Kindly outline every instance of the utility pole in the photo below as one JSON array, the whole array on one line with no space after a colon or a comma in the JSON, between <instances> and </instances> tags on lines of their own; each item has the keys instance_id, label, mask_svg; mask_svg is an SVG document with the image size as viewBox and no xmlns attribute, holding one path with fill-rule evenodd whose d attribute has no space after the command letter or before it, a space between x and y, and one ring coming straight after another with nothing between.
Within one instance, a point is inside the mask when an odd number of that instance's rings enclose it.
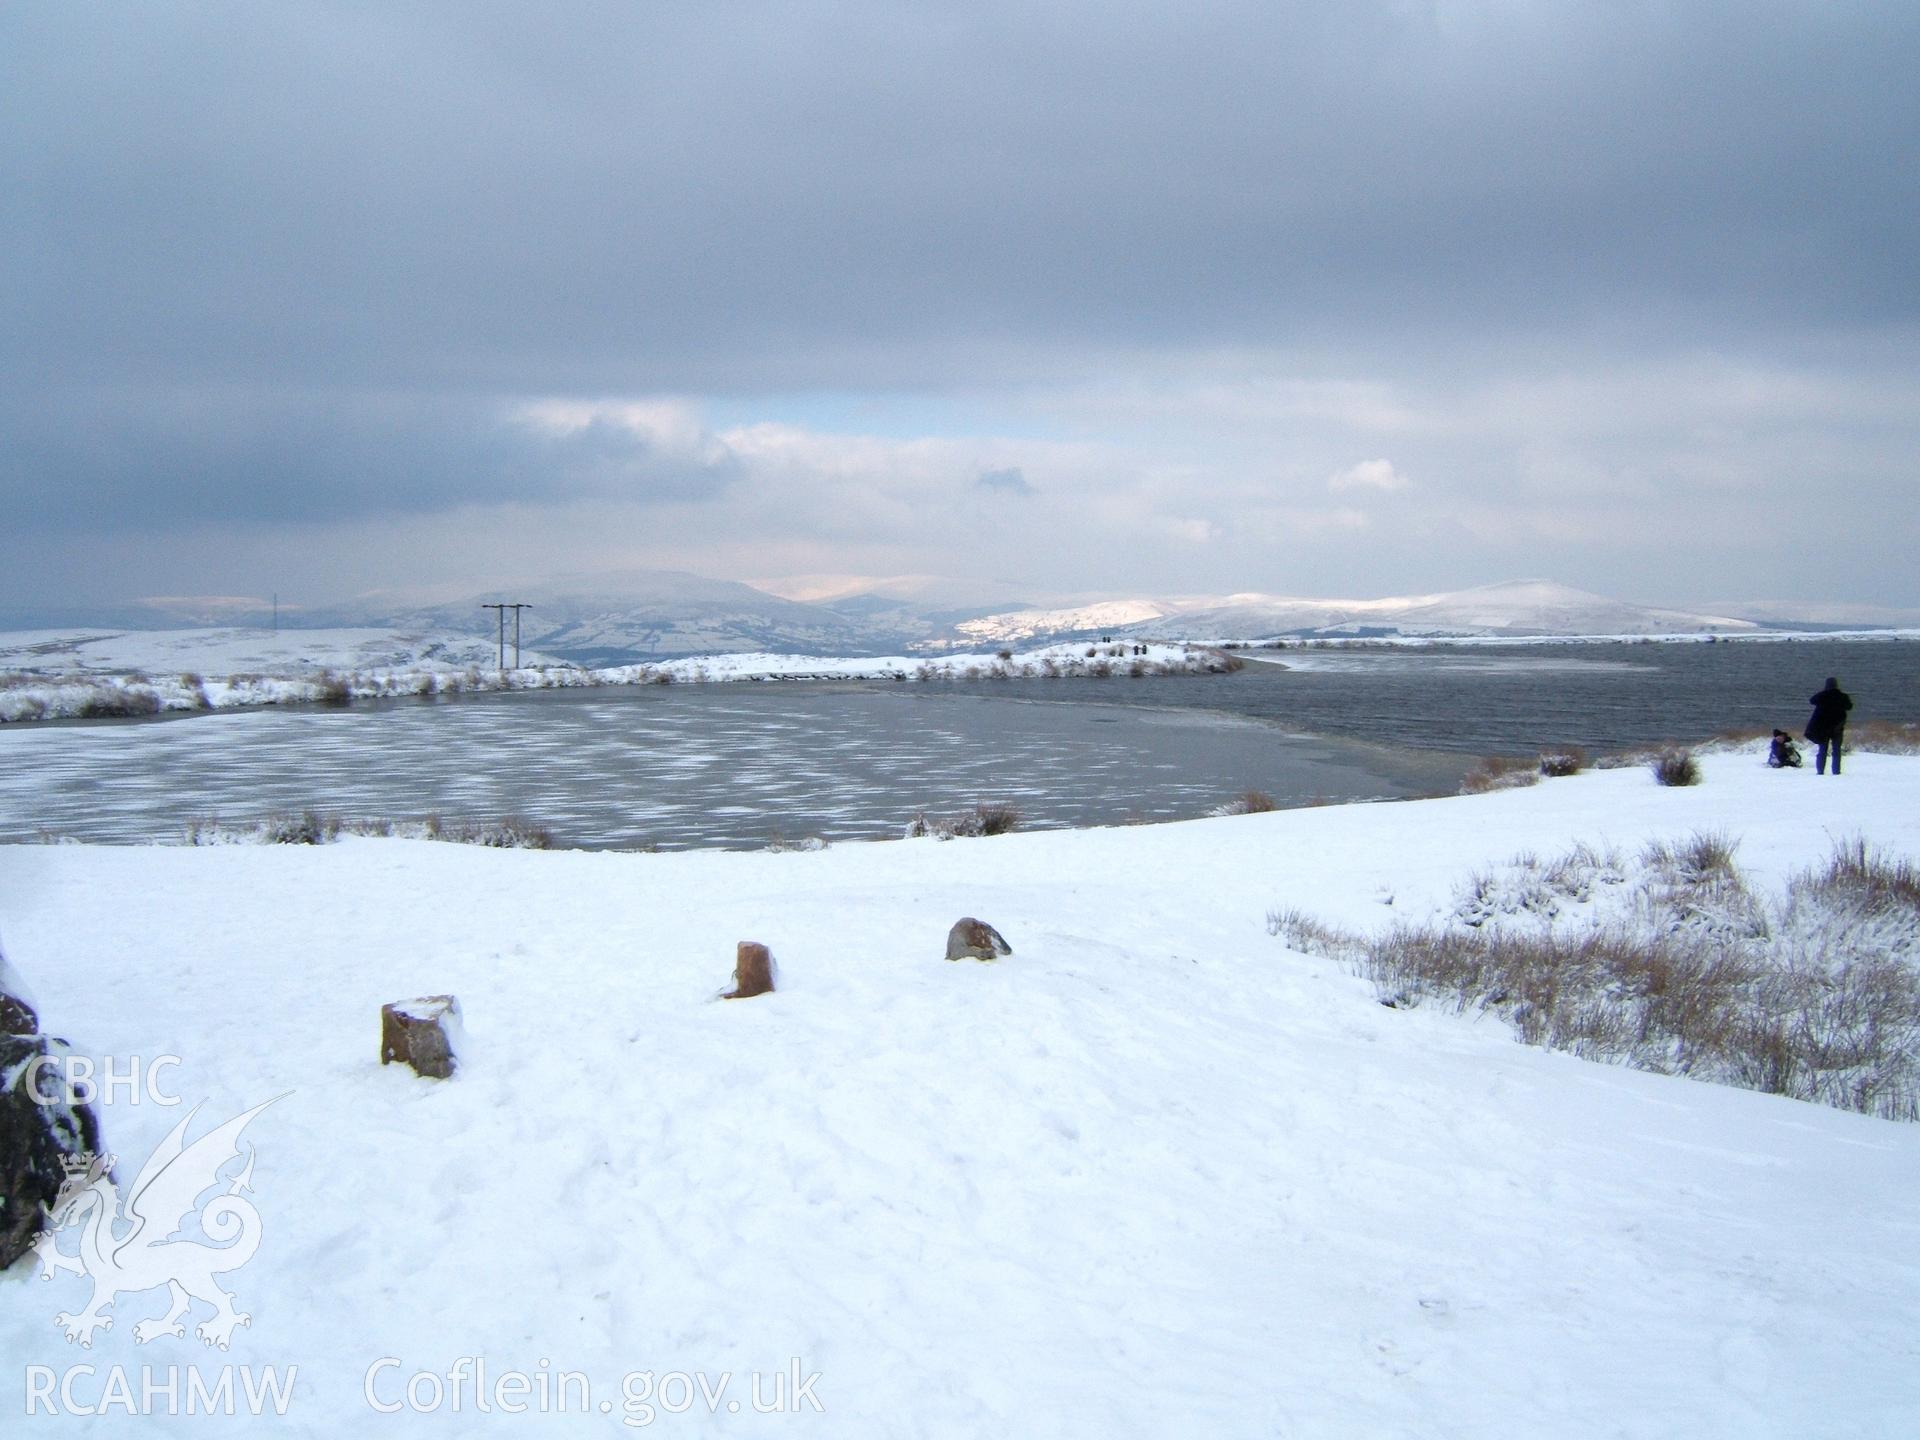
<instances>
[{"instance_id":1,"label":"utility pole","mask_svg":"<svg viewBox=\"0 0 1920 1440\"><path fill-rule=\"evenodd\" d=\"M491 608L497 610L499 623L498 668L504 671L505 617L506 610L513 610L515 617L514 643L515 647L515 669L520 668L521 656L521 611L533 607L529 604L516 602L508 603L482 603L481 608Z\"/></svg>"}]
</instances>

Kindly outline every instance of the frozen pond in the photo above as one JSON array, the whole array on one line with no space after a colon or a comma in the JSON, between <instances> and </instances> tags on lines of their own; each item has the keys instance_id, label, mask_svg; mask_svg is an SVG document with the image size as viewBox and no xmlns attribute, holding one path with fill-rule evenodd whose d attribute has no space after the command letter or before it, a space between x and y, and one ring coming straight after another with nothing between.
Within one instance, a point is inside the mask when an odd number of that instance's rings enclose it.
<instances>
[{"instance_id":1,"label":"frozen pond","mask_svg":"<svg viewBox=\"0 0 1920 1440\"><path fill-rule=\"evenodd\" d=\"M1474 756L1581 745L1596 753L1671 740L1696 741L1728 728L1802 728L1808 696L1832 673L1857 697L1856 719L1920 720L1920 646L1912 642L1799 640L1767 643L1477 646L1248 652L1277 662L1222 676L908 684L692 685L471 696L440 702L390 702L337 710L286 708L150 721L0 727L0 841L48 834L111 841L179 838L192 820L239 822L308 808L350 819L491 819L512 813L548 825L562 844L604 847L740 846L898 835L915 813L952 814L985 799L1012 801L1030 829L1194 817L1251 788L1288 805L1451 792Z\"/></svg>"},{"instance_id":2,"label":"frozen pond","mask_svg":"<svg viewBox=\"0 0 1920 1440\"><path fill-rule=\"evenodd\" d=\"M353 818L491 818L514 813L548 825L563 844L603 847L764 846L772 841L897 836L916 812L951 814L984 799L1011 800L1029 829L1193 817L1250 788L1288 804L1401 797L1451 789L1463 767L1451 757L1396 753L1355 741L1291 736L1269 723L1199 710L1140 705L1154 695L1175 704L1187 678L1117 681L1113 689L1065 680L1081 703L1043 704L938 685L713 685L540 692L325 709L277 709L148 722L16 726L0 732L0 840L25 840L44 833L95 840L176 839L197 818L237 822L309 808ZM1134 704L1100 704L1124 686Z\"/></svg>"}]
</instances>

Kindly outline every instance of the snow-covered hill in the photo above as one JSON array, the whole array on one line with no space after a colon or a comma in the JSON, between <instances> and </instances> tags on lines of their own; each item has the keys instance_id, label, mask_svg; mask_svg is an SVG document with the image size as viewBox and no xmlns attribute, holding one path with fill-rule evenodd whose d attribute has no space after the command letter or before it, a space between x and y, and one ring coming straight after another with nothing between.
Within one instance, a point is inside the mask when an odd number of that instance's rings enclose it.
<instances>
[{"instance_id":1,"label":"snow-covered hill","mask_svg":"<svg viewBox=\"0 0 1920 1440\"><path fill-rule=\"evenodd\" d=\"M431 672L495 666L499 655L494 633L483 636L428 628L290 628L218 627L156 630L71 629L0 633L0 671L45 676L193 673L225 677L241 674L298 678L326 670ZM528 645L520 657L527 666L552 662Z\"/></svg>"},{"instance_id":2,"label":"snow-covered hill","mask_svg":"<svg viewBox=\"0 0 1920 1440\"><path fill-rule=\"evenodd\" d=\"M954 628L961 635L974 642L1028 640L1038 636L1056 637L1125 630L1165 616L1165 607L1152 601L1125 600L1100 602L1078 607L1028 610L998 614L959 622Z\"/></svg>"},{"instance_id":3,"label":"snow-covered hill","mask_svg":"<svg viewBox=\"0 0 1920 1440\"><path fill-rule=\"evenodd\" d=\"M194 1135L279 1095L247 1132L261 1249L222 1280L251 1319L224 1353L187 1336L136 1344L135 1325L167 1309L165 1289L125 1293L90 1351L67 1343L55 1317L87 1302L80 1276L0 1278L8 1434L67 1434L111 1382L212 1383L224 1366L297 1368L286 1433L516 1436L615 1433L621 1419L727 1436L1353 1437L1357 1436L1776 1437L1911 1435L1920 1424L1911 1356L1920 1292L1909 1217L1920 1182L1920 1127L1523 1048L1497 1019L1382 1007L1365 983L1268 935L1266 912L1291 905L1360 931L1434 914L1467 876L1515 854L1724 831L1759 885L1822 860L1835 833L1920 857L1920 760L1859 754L1842 780L1766 771L1751 754L1708 757L1701 787L1663 790L1643 770L1603 772L1468 799L1298 811L1152 827L840 846L814 854L521 853L383 839L276 848L15 847L0 859L0 923L49 1024L98 1064L173 1056L153 1097L106 1106L106 1135L129 1175L195 1103ZM451 990L466 1011L465 1070L437 1083L376 1063L381 1003ZM753 1001L714 1003L742 938L772 946L781 988ZM257 1421L108 1410L113 1435L258 1434ZM943 960L947 927L966 914L999 927L1015 954L991 966ZM548 1413L481 1411L475 1392L509 1374L582 1380L507 1397ZM753 1414L752 1376L771 1403L776 1372L798 1414ZM32 1376L53 1377L38 1415L22 1403Z\"/></svg>"},{"instance_id":4,"label":"snow-covered hill","mask_svg":"<svg viewBox=\"0 0 1920 1440\"><path fill-rule=\"evenodd\" d=\"M1140 629L1157 635L1173 628L1196 638L1251 639L1285 636L1372 635L1510 637L1740 633L1760 628L1747 620L1634 605L1546 581L1528 579L1446 593L1361 601L1295 599L1252 595L1229 597L1225 602L1192 604Z\"/></svg>"},{"instance_id":5,"label":"snow-covered hill","mask_svg":"<svg viewBox=\"0 0 1920 1440\"><path fill-rule=\"evenodd\" d=\"M1736 633L1757 628L1752 622L1730 617L1635 605L1543 580L1525 580L1474 588L1415 602L1393 616L1393 624L1405 633L1429 632L1532 635L1547 635Z\"/></svg>"},{"instance_id":6,"label":"snow-covered hill","mask_svg":"<svg viewBox=\"0 0 1920 1440\"><path fill-rule=\"evenodd\" d=\"M965 602L967 592L992 598L985 585L912 576L839 592L826 584L799 587L817 599L787 599L746 584L668 571L634 571L566 577L482 593L372 594L326 607L283 610L283 634L295 626L388 631L445 645L452 636L485 642L496 634L492 601L527 602L520 624L523 647L577 664L603 666L737 652L857 656L1063 642L1101 637L1179 641L1254 640L1287 636L1502 637L1735 634L1766 628L1752 619L1636 605L1542 580L1515 581L1452 592L1376 599L1323 599L1250 593L1207 596L1128 596L1016 605ZM244 601L168 599L95 628L176 628L195 609L231 611ZM40 626L43 639L66 633Z\"/></svg>"},{"instance_id":7,"label":"snow-covered hill","mask_svg":"<svg viewBox=\"0 0 1920 1440\"><path fill-rule=\"evenodd\" d=\"M665 571L630 571L613 574L562 578L493 595L474 595L449 603L417 608L397 608L385 617L391 623L455 629L473 627L480 616L489 624L493 615L480 607L485 600L525 601L532 606L521 615L523 642L576 663L606 665L698 654L769 651L804 654L864 654L898 648L886 632L824 607L786 600L741 583Z\"/></svg>"}]
</instances>

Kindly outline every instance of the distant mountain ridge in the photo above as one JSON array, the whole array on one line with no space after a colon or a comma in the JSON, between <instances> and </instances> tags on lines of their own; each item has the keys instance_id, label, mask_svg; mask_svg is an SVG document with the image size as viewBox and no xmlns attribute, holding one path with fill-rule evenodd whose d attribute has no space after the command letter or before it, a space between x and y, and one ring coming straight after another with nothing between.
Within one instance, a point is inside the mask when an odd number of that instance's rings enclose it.
<instances>
[{"instance_id":1,"label":"distant mountain ridge","mask_svg":"<svg viewBox=\"0 0 1920 1440\"><path fill-rule=\"evenodd\" d=\"M1752 621L1735 617L1636 605L1544 580L1520 580L1438 594L1364 601L1318 600L1238 595L1225 605L1184 608L1139 628L1155 636L1169 627L1184 631L1187 638L1240 639L1385 635L1531 638L1545 636L1741 633L1761 628Z\"/></svg>"},{"instance_id":2,"label":"distant mountain ridge","mask_svg":"<svg viewBox=\"0 0 1920 1440\"><path fill-rule=\"evenodd\" d=\"M372 594L320 608L279 607L281 628L380 627L413 632L492 637L498 622L486 602L526 602L519 631L524 649L594 666L699 655L762 651L827 656L863 656L1036 645L1104 636L1162 640L1223 641L1384 636L1443 638L1729 634L1793 627L1792 622L1761 622L1747 617L1638 605L1540 579L1510 581L1449 592L1373 599L1327 599L1243 593L1220 596L1134 597L1049 605L1009 599L968 607L960 582L853 589L819 600L788 599L740 582L658 569L560 577L524 586L476 594ZM266 627L270 610L244 597L169 597L88 611L71 606L54 621L47 610L0 612L0 627L26 629L54 623L157 629L210 624Z\"/></svg>"}]
</instances>

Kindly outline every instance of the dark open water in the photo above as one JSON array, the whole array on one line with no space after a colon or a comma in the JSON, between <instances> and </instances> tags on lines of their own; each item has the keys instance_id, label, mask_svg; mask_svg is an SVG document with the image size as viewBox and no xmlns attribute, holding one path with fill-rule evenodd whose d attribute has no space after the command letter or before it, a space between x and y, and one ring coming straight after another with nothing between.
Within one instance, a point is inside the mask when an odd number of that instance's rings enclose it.
<instances>
[{"instance_id":1,"label":"dark open water","mask_svg":"<svg viewBox=\"0 0 1920 1440\"><path fill-rule=\"evenodd\" d=\"M1290 805L1451 792L1473 756L1577 745L1599 752L1775 724L1799 731L1809 695L1832 673L1857 697L1856 717L1920 721L1920 643L1801 641L1707 644L1606 644L1259 652L1294 668L1252 664L1233 676L849 685L712 685L541 692L362 705L344 710L284 708L155 721L11 726L0 730L0 841L51 835L110 841L178 838L192 820L243 822L294 809L393 819L529 817L549 825L562 843L590 846L753 846L816 835L831 840L897 835L915 812L950 813L981 799L1012 800L1031 828L1194 817L1250 788Z\"/></svg>"},{"instance_id":2,"label":"dark open water","mask_svg":"<svg viewBox=\"0 0 1920 1440\"><path fill-rule=\"evenodd\" d=\"M1807 700L1831 674L1855 697L1854 718L1920 722L1920 641L1795 640L1700 643L1597 643L1261 650L1241 653L1290 667L1283 671L1253 663L1236 675L1199 677L1183 682L1173 703L1214 708L1306 732L1465 755L1526 754L1572 744L1600 753L1664 742L1703 740L1727 729L1784 728L1799 734L1808 716ZM1059 700L1044 682L1007 682L994 688L1032 700ZM1115 681L1100 697L1116 703L1168 703L1166 694L1129 693Z\"/></svg>"}]
</instances>

